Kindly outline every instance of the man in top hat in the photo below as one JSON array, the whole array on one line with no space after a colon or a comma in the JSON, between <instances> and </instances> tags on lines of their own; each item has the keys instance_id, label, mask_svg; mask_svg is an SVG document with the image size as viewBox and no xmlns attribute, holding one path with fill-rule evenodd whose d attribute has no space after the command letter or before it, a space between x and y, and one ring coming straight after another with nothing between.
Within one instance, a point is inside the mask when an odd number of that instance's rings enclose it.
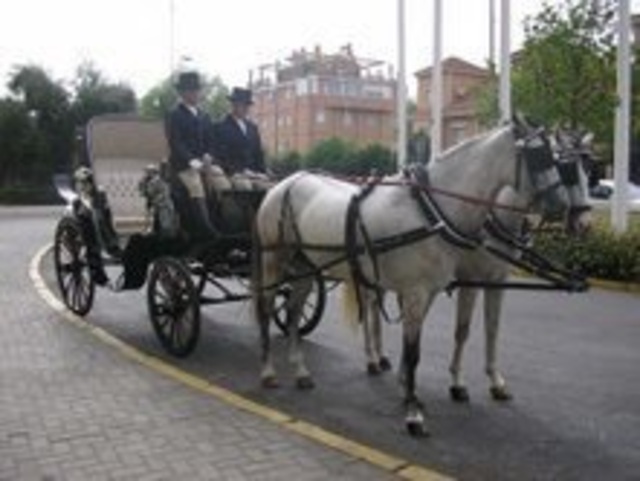
<instances>
[{"instance_id":1,"label":"man in top hat","mask_svg":"<svg viewBox=\"0 0 640 481\"><path fill-rule=\"evenodd\" d=\"M250 179L256 179L265 178L265 164L263 148L258 128L255 123L248 119L248 114L252 103L252 91L243 88L234 87L228 98L231 104L231 111L223 119L214 126L213 144L215 157L226 174L231 177L231 180L235 187L238 187L237 179L244 174Z\"/></svg>"},{"instance_id":2,"label":"man in top hat","mask_svg":"<svg viewBox=\"0 0 640 481\"><path fill-rule=\"evenodd\" d=\"M211 168L211 134L213 126L210 117L199 108L201 89L200 77L197 72L187 71L179 74L175 87L179 96L179 100L177 104L169 113L166 120L166 134L170 150L169 163L172 175L183 185L188 193L189 203L189 214L186 220L189 233L199 240L215 238L219 235L218 229L213 225L207 204L205 187L201 173Z\"/></svg>"}]
</instances>

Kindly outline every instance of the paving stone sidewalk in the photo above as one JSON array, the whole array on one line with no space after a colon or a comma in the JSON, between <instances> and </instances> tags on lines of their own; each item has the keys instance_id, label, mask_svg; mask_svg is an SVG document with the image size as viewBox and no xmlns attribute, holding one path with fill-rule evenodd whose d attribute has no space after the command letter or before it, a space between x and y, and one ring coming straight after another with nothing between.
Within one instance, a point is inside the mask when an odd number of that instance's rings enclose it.
<instances>
[{"instance_id":1,"label":"paving stone sidewalk","mask_svg":"<svg viewBox=\"0 0 640 481\"><path fill-rule=\"evenodd\" d=\"M29 262L38 249L50 240L55 220L46 210L27 211L28 215L0 207L0 481L109 480L320 480L331 479L378 480L391 479L391 475L370 465L297 435L281 427L179 384L125 358L87 333L66 322L41 300L28 275ZM46 215L50 222L41 222Z\"/></svg>"}]
</instances>

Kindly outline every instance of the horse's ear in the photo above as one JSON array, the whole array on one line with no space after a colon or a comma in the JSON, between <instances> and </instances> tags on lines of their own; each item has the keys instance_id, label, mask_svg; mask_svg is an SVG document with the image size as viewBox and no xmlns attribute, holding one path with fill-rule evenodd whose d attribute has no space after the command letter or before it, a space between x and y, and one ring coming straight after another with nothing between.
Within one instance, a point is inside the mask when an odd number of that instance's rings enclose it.
<instances>
[{"instance_id":1,"label":"horse's ear","mask_svg":"<svg viewBox=\"0 0 640 481\"><path fill-rule=\"evenodd\" d=\"M591 147L593 143L594 137L594 133L589 131L586 131L581 137L580 141L580 145L583 147Z\"/></svg>"},{"instance_id":2,"label":"horse's ear","mask_svg":"<svg viewBox=\"0 0 640 481\"><path fill-rule=\"evenodd\" d=\"M520 112L515 112L512 116L512 123L514 131L516 138L526 137L530 129L530 127L528 123Z\"/></svg>"}]
</instances>

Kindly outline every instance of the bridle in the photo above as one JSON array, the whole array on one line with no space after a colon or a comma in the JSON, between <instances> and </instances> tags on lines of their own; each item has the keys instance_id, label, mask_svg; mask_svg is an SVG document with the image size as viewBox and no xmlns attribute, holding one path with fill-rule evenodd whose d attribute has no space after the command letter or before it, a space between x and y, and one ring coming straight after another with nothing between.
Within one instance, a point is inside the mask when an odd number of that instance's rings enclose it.
<instances>
[{"instance_id":1,"label":"bridle","mask_svg":"<svg viewBox=\"0 0 640 481\"><path fill-rule=\"evenodd\" d=\"M525 210L530 211L532 206L539 204L546 198L552 196L557 190L565 185L559 174L557 180L546 185L543 184L544 172L553 172L560 167L555 158L550 142L544 134L544 128L537 128L521 139L516 140L516 179L514 187L520 193L524 184L523 179L525 168L534 191L534 195Z\"/></svg>"}]
</instances>

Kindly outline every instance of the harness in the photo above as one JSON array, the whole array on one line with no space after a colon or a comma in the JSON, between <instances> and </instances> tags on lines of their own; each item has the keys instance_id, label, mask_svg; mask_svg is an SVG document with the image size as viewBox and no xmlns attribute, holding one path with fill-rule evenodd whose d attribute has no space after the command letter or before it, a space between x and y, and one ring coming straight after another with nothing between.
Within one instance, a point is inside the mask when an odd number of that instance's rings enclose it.
<instances>
[{"instance_id":1,"label":"harness","mask_svg":"<svg viewBox=\"0 0 640 481\"><path fill-rule=\"evenodd\" d=\"M382 290L380 283L379 256L386 252L438 235L449 244L470 251L484 246L489 253L498 258L549 281L551 285L536 283L499 283L467 281L455 281L449 284L447 291L462 287L563 289L574 292L585 290L587 285L583 278L555 265L528 246L528 239L516 236L492 214L486 221L482 234L470 235L459 230L442 209L433 195L441 192L431 185L428 173L424 166L415 165L404 170L404 185L408 185L411 197L415 202L425 222L423 226L397 234L377 239L371 237L362 216L362 205L377 187L384 184L379 178L369 182L350 198L346 213L344 246L303 243L290 195L296 183L290 185L284 194L278 228L280 243L275 246L263 246L268 250L283 249L295 265L305 264L304 273L287 272L287 278L278 284L320 274L324 271L346 261L352 277L358 286L374 291L380 308L387 318L382 301ZM550 147L543 139L538 146L530 143L536 136L522 139L521 146L517 153L517 171L516 188L521 187L522 165L523 161L532 179L536 179L538 173L554 165L545 158L544 150ZM313 264L304 251L320 251L337 253L337 257L321 265ZM523 257L519 258L485 242L487 234L515 250ZM536 186L536 192L532 204L551 191L561 186L562 182L555 182L543 188ZM372 266L369 276L362 264L366 260ZM356 289L359 304L362 314L362 302L360 290ZM524 214L528 209L509 208ZM271 289L278 286L267 286L263 289Z\"/></svg>"}]
</instances>

